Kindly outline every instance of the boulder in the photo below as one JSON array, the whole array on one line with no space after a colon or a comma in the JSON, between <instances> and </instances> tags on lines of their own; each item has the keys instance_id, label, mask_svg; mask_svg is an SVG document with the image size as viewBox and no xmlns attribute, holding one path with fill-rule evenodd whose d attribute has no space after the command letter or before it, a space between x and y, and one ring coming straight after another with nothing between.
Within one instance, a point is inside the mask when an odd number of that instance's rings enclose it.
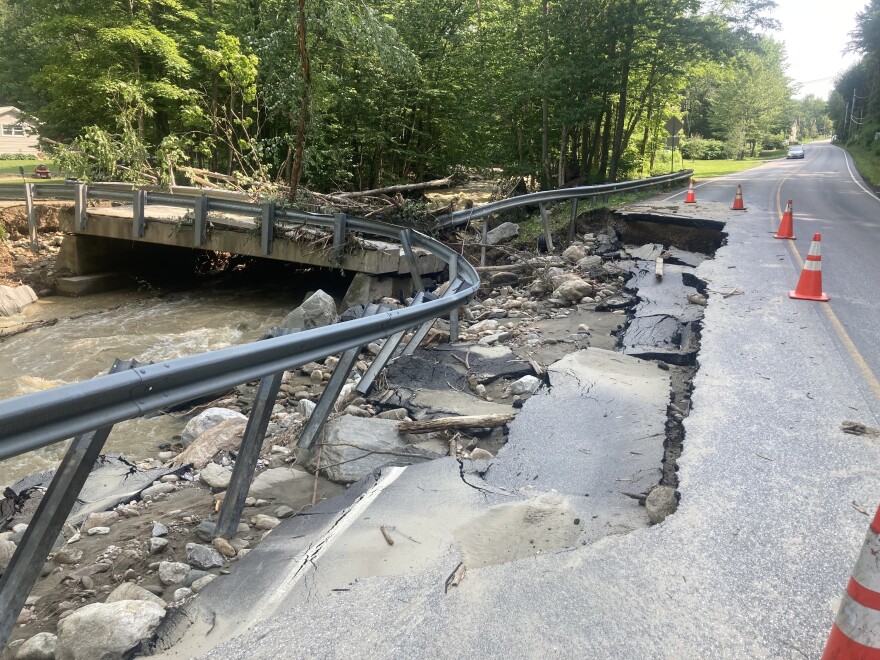
<instances>
[{"instance_id":1,"label":"boulder","mask_svg":"<svg viewBox=\"0 0 880 660\"><path fill-rule=\"evenodd\" d=\"M225 560L221 554L214 548L199 544L193 543L187 543L186 548L187 560L190 565L203 570L207 570L211 568L224 566Z\"/></svg>"},{"instance_id":2,"label":"boulder","mask_svg":"<svg viewBox=\"0 0 880 660\"><path fill-rule=\"evenodd\" d=\"M572 245L562 252L562 258L572 264L576 263L587 256L587 249L582 245Z\"/></svg>"},{"instance_id":3,"label":"boulder","mask_svg":"<svg viewBox=\"0 0 880 660\"><path fill-rule=\"evenodd\" d=\"M155 603L141 600L127 600L111 603L96 603L84 606L59 622L56 649L57 660L121 660L142 641L149 638L165 615L165 609Z\"/></svg>"},{"instance_id":4,"label":"boulder","mask_svg":"<svg viewBox=\"0 0 880 660\"><path fill-rule=\"evenodd\" d=\"M69 546L66 546L59 549L54 553L53 558L56 563L70 565L78 563L83 557L83 551Z\"/></svg>"},{"instance_id":5,"label":"boulder","mask_svg":"<svg viewBox=\"0 0 880 660\"><path fill-rule=\"evenodd\" d=\"M156 555L162 553L166 549L170 542L166 539L161 537L153 537L149 539L148 546L148 550L151 555Z\"/></svg>"},{"instance_id":6,"label":"boulder","mask_svg":"<svg viewBox=\"0 0 880 660\"><path fill-rule=\"evenodd\" d=\"M225 421L232 419L247 420L245 416L235 411L224 408L213 407L207 409L189 421L181 433L181 441L186 448L193 443L196 438ZM183 464L177 460L174 462L178 465Z\"/></svg>"},{"instance_id":7,"label":"boulder","mask_svg":"<svg viewBox=\"0 0 880 660\"><path fill-rule=\"evenodd\" d=\"M382 298L393 294L393 278L382 278L364 273L356 273L342 301L340 308L347 311L351 308L360 305L366 305Z\"/></svg>"},{"instance_id":8,"label":"boulder","mask_svg":"<svg viewBox=\"0 0 880 660\"><path fill-rule=\"evenodd\" d=\"M226 489L230 482L232 474L232 470L215 463L209 463L199 472L199 479L212 488L221 489Z\"/></svg>"},{"instance_id":9,"label":"boulder","mask_svg":"<svg viewBox=\"0 0 880 660\"><path fill-rule=\"evenodd\" d=\"M651 491L646 499L645 505L651 524L657 524L663 521L677 509L678 501L674 488L667 486L658 486Z\"/></svg>"},{"instance_id":10,"label":"boulder","mask_svg":"<svg viewBox=\"0 0 880 660\"><path fill-rule=\"evenodd\" d=\"M491 277L491 285L497 288L506 285L515 285L519 283L519 275L513 272L499 272L493 274Z\"/></svg>"},{"instance_id":11,"label":"boulder","mask_svg":"<svg viewBox=\"0 0 880 660\"><path fill-rule=\"evenodd\" d=\"M538 378L533 376L527 375L514 382L511 387L511 392L516 395L528 393L529 394L533 394L537 391L541 384L541 380Z\"/></svg>"},{"instance_id":12,"label":"boulder","mask_svg":"<svg viewBox=\"0 0 880 660\"><path fill-rule=\"evenodd\" d=\"M11 316L17 314L28 305L37 301L37 296L32 288L27 285L22 285L15 287L0 285L0 317Z\"/></svg>"},{"instance_id":13,"label":"boulder","mask_svg":"<svg viewBox=\"0 0 880 660\"><path fill-rule=\"evenodd\" d=\"M171 585L178 584L185 581L191 569L188 564L179 562L162 561L159 566L158 573L160 581L166 585Z\"/></svg>"},{"instance_id":14,"label":"boulder","mask_svg":"<svg viewBox=\"0 0 880 660\"><path fill-rule=\"evenodd\" d=\"M290 329L300 329L305 330L335 324L338 320L336 304L330 295L319 289L309 297L297 308L285 317L281 323L282 327Z\"/></svg>"},{"instance_id":15,"label":"boulder","mask_svg":"<svg viewBox=\"0 0 880 660\"><path fill-rule=\"evenodd\" d=\"M553 292L552 297L557 298L575 303L581 300L583 297L592 295L594 291L593 287L587 282L579 278L575 278L562 282L557 289Z\"/></svg>"},{"instance_id":16,"label":"boulder","mask_svg":"<svg viewBox=\"0 0 880 660\"><path fill-rule=\"evenodd\" d=\"M166 602L162 599L144 588L132 582L123 582L110 593L105 601L107 603L130 600L134 600L151 602L165 608Z\"/></svg>"},{"instance_id":17,"label":"boulder","mask_svg":"<svg viewBox=\"0 0 880 660\"><path fill-rule=\"evenodd\" d=\"M17 547L14 542L5 539L0 541L0 573L4 572ZM80 551L80 557L83 555Z\"/></svg>"},{"instance_id":18,"label":"boulder","mask_svg":"<svg viewBox=\"0 0 880 660\"><path fill-rule=\"evenodd\" d=\"M58 624L58 638L55 648L55 657L59 660L119 660L130 656L128 652L144 640L149 638L165 615L165 608L144 600L121 600L114 603L94 603L78 609Z\"/></svg>"},{"instance_id":19,"label":"boulder","mask_svg":"<svg viewBox=\"0 0 880 660\"><path fill-rule=\"evenodd\" d=\"M55 634L45 632L41 632L31 637L22 644L15 656L15 660L54 660L56 656L56 646L57 638Z\"/></svg>"},{"instance_id":20,"label":"boulder","mask_svg":"<svg viewBox=\"0 0 880 660\"><path fill-rule=\"evenodd\" d=\"M302 468L296 467L280 467L267 470L257 475L253 481L248 492L248 496L269 501L276 504L295 505L304 501L310 500L315 478Z\"/></svg>"},{"instance_id":21,"label":"boulder","mask_svg":"<svg viewBox=\"0 0 880 660\"><path fill-rule=\"evenodd\" d=\"M488 245L496 245L507 241L518 236L519 236L519 225L511 222L505 222L494 228L488 231L486 241Z\"/></svg>"},{"instance_id":22,"label":"boulder","mask_svg":"<svg viewBox=\"0 0 880 660\"><path fill-rule=\"evenodd\" d=\"M207 586L211 582L218 576L211 574L204 576L198 580L194 582L191 586L191 590L196 593L198 593Z\"/></svg>"},{"instance_id":23,"label":"boulder","mask_svg":"<svg viewBox=\"0 0 880 660\"><path fill-rule=\"evenodd\" d=\"M398 421L375 418L363 418L345 415L331 420L326 425L321 462L323 474L332 481L345 484L356 482L376 469L389 463L408 464L436 458L436 454L407 444L407 438L397 432ZM317 456L315 452L304 452L303 462L314 471Z\"/></svg>"},{"instance_id":24,"label":"boulder","mask_svg":"<svg viewBox=\"0 0 880 660\"><path fill-rule=\"evenodd\" d=\"M157 483L144 489L140 494L141 499L145 501L149 501L161 495L173 492L175 489L174 485L170 483Z\"/></svg>"},{"instance_id":25,"label":"boulder","mask_svg":"<svg viewBox=\"0 0 880 660\"><path fill-rule=\"evenodd\" d=\"M279 525L281 521L276 517L263 514L259 514L252 517L251 522L257 530L269 530L273 529Z\"/></svg>"},{"instance_id":26,"label":"boulder","mask_svg":"<svg viewBox=\"0 0 880 660\"><path fill-rule=\"evenodd\" d=\"M177 466L191 463L195 469L203 469L219 452L236 450L240 446L246 426L247 420L244 416L236 413L237 417L226 419L195 438L187 448L173 459L173 465Z\"/></svg>"},{"instance_id":27,"label":"boulder","mask_svg":"<svg viewBox=\"0 0 880 660\"><path fill-rule=\"evenodd\" d=\"M104 512L98 512L89 514L85 521L84 521L80 530L81 533L87 533L92 529L98 527L110 527L111 525L119 520L119 514L115 511L106 511Z\"/></svg>"},{"instance_id":28,"label":"boulder","mask_svg":"<svg viewBox=\"0 0 880 660\"><path fill-rule=\"evenodd\" d=\"M583 258L578 261L576 265L579 269L586 270L592 269L601 266L603 263L603 259L599 256L594 255L590 255Z\"/></svg>"}]
</instances>

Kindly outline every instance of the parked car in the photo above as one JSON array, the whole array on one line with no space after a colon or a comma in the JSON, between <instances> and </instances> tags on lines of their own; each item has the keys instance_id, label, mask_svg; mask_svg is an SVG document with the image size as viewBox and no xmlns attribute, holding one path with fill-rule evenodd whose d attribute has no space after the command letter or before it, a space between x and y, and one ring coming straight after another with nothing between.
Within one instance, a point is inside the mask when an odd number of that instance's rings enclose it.
<instances>
[{"instance_id":1,"label":"parked car","mask_svg":"<svg viewBox=\"0 0 880 660\"><path fill-rule=\"evenodd\" d=\"M789 148L787 155L787 159L803 159L805 156L804 148L800 145L794 145Z\"/></svg>"}]
</instances>

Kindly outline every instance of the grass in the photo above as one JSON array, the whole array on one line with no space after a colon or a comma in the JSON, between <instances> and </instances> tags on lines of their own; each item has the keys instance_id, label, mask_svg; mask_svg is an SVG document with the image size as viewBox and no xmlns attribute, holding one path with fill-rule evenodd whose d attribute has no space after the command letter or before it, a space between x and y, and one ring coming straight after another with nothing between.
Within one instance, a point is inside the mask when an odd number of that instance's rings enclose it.
<instances>
[{"instance_id":1,"label":"grass","mask_svg":"<svg viewBox=\"0 0 880 660\"><path fill-rule=\"evenodd\" d=\"M851 140L849 144L841 146L852 155L854 161L859 174L874 188L880 187L880 141L873 141L874 132L880 131L880 126L871 125L866 127L857 138Z\"/></svg>"},{"instance_id":2,"label":"grass","mask_svg":"<svg viewBox=\"0 0 880 660\"><path fill-rule=\"evenodd\" d=\"M65 178L57 176L54 166L54 162L50 160L0 160L0 182L6 183L21 182L21 176L19 171L19 167L24 168L26 182L61 182ZM39 164L43 164L47 166L52 174L54 175L52 179L37 179L32 176L34 169Z\"/></svg>"},{"instance_id":3,"label":"grass","mask_svg":"<svg viewBox=\"0 0 880 660\"><path fill-rule=\"evenodd\" d=\"M684 169L694 169L694 179L706 179L738 172L755 167L765 162L786 156L787 150L762 151L759 156L740 160L731 159L717 160L684 160Z\"/></svg>"}]
</instances>

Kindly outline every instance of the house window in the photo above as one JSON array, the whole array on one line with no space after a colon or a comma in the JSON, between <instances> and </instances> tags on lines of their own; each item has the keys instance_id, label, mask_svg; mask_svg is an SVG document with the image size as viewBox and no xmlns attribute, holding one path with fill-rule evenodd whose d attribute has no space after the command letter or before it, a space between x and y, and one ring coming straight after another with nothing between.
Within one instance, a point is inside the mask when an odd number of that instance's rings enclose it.
<instances>
[{"instance_id":1,"label":"house window","mask_svg":"<svg viewBox=\"0 0 880 660\"><path fill-rule=\"evenodd\" d=\"M2 136L8 136L23 137L26 135L24 126L21 124L4 124L0 126L0 133L2 133Z\"/></svg>"}]
</instances>

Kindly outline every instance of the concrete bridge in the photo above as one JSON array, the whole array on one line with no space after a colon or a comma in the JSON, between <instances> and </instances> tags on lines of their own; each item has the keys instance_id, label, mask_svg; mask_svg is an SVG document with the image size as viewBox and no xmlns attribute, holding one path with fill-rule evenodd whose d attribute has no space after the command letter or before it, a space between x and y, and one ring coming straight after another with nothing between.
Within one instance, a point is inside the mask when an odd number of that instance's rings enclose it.
<instances>
[{"instance_id":1,"label":"concrete bridge","mask_svg":"<svg viewBox=\"0 0 880 660\"><path fill-rule=\"evenodd\" d=\"M445 262L421 249L410 247L407 230L400 230L400 243L368 238L357 232L357 222L341 214L332 217L275 210L273 205L256 205L233 199L127 190L123 193L135 204L108 206L88 206L85 199L102 197L101 190L87 190L85 185L77 185L74 212L61 214L60 229L66 233L56 265L59 292L68 295L87 295L119 286L120 276L133 261L144 258L172 261L176 254L185 259L183 251L202 250L275 260L323 268L332 268L357 273L354 284L370 298L378 298L401 289L410 290L413 270L419 275L443 272Z\"/></svg>"}]
</instances>

